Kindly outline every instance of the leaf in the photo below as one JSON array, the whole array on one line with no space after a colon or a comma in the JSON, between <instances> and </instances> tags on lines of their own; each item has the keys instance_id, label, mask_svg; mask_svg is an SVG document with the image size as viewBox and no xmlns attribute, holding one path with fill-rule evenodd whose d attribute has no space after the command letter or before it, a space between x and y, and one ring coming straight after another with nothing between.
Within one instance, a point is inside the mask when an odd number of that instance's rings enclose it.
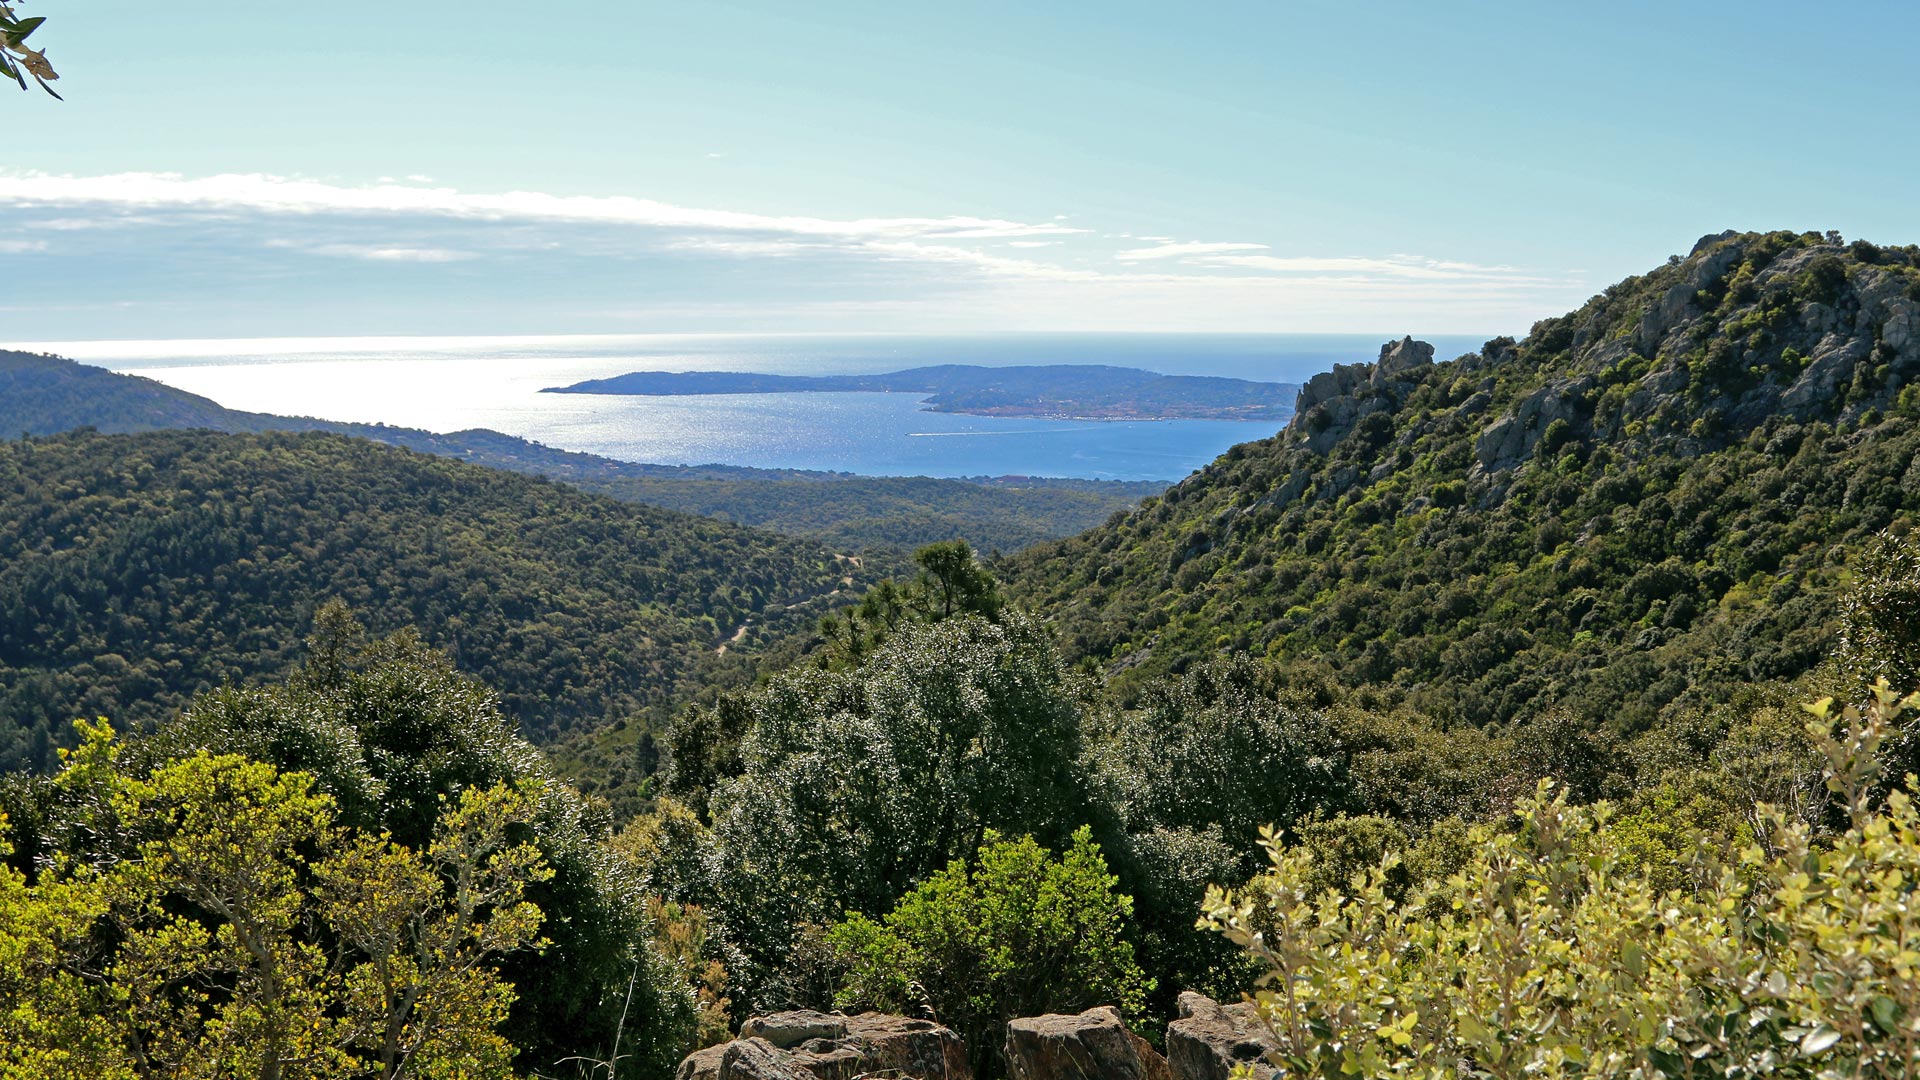
<instances>
[{"instance_id":1,"label":"leaf","mask_svg":"<svg viewBox=\"0 0 1920 1080\"><path fill-rule=\"evenodd\" d=\"M1870 1004L1870 1009L1876 1023L1883 1031L1891 1034L1896 1030L1898 1009L1894 1000L1885 995L1875 995Z\"/></svg>"},{"instance_id":2,"label":"leaf","mask_svg":"<svg viewBox=\"0 0 1920 1080\"><path fill-rule=\"evenodd\" d=\"M1800 1041L1802 1051L1809 1054L1821 1053L1836 1045L1841 1039L1841 1033L1824 1024L1820 1024L1805 1034Z\"/></svg>"}]
</instances>

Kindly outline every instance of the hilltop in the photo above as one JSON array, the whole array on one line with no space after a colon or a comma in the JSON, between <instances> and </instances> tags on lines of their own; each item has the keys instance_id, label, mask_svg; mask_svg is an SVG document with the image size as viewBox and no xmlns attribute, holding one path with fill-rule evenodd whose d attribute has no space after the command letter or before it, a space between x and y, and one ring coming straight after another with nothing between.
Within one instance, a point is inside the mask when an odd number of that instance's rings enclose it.
<instances>
[{"instance_id":1,"label":"hilltop","mask_svg":"<svg viewBox=\"0 0 1920 1080\"><path fill-rule=\"evenodd\" d=\"M874 375L798 376L732 372L637 372L547 389L549 393L664 396L764 393L880 392L926 394L926 411L992 416L1108 420L1211 419L1218 420L1283 421L1290 417L1297 385L1207 376L1171 376L1145 370L1103 365L986 366L938 365Z\"/></svg>"},{"instance_id":2,"label":"hilltop","mask_svg":"<svg viewBox=\"0 0 1920 1080\"><path fill-rule=\"evenodd\" d=\"M845 549L886 548L901 550L960 536L983 550L1013 550L1080 531L1164 488L1164 484L1037 477L980 477L961 480L920 477L866 477L843 473L760 469L723 465L675 466L627 462L555 448L482 428L449 433L240 411L144 377L122 374L55 356L0 350L0 433L47 435L86 427L110 434L177 429L205 429L229 432L316 431L355 436L490 467L556 479L611 496L789 533Z\"/></svg>"},{"instance_id":3,"label":"hilltop","mask_svg":"<svg viewBox=\"0 0 1920 1080\"><path fill-rule=\"evenodd\" d=\"M1406 703L1445 723L1498 724L1558 709L1633 731L1686 702L1723 700L1745 681L1791 678L1815 667L1830 650L1838 590L1848 575L1847 554L1920 506L1920 298L1920 249L1841 243L1834 234L1723 234L1703 238L1686 257L1613 286L1573 313L1537 323L1524 341L1493 339L1478 352L1437 364L1421 342L1395 342L1372 364L1341 365L1306 384L1294 418L1278 436L1238 446L1158 499L1083 535L1036 548L1002 564L1014 596L1052 619L1072 653L1109 670L1123 690L1228 649L1316 667L1380 703Z\"/></svg>"}]
</instances>

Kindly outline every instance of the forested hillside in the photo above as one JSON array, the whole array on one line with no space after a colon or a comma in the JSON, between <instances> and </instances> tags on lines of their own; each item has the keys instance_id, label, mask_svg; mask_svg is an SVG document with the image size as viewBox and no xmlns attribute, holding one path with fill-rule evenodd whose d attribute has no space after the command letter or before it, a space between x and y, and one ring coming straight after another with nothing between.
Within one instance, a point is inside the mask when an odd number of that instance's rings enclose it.
<instances>
[{"instance_id":1,"label":"forested hillside","mask_svg":"<svg viewBox=\"0 0 1920 1080\"><path fill-rule=\"evenodd\" d=\"M58 357L0 350L0 437L55 434L87 426L109 434L198 427L227 432L320 431L357 436L495 468L557 479L610 496L805 536L841 550L913 548L959 536L982 550L1014 551L1037 542L1077 533L1163 489L1165 484L1034 477L954 479L855 476L851 474L706 465L687 467L627 462L550 447L483 428L449 433L239 411L144 377L120 374Z\"/></svg>"},{"instance_id":2,"label":"forested hillside","mask_svg":"<svg viewBox=\"0 0 1920 1080\"><path fill-rule=\"evenodd\" d=\"M104 715L134 727L169 715L198 690L278 674L293 661L314 609L329 597L348 601L380 633L412 626L501 693L508 713L531 735L549 739L596 724L647 723L692 678L717 678L718 646L746 647L809 625L864 573L855 562L808 543L693 516L580 493L569 487L337 435L165 432L140 435L75 434L0 443L0 714L7 717L0 763L40 768L74 717Z\"/></svg>"},{"instance_id":3,"label":"forested hillside","mask_svg":"<svg viewBox=\"0 0 1920 1080\"><path fill-rule=\"evenodd\" d=\"M72 434L0 444L0 701L20 763L43 764L58 721L93 712L158 730L120 743L92 724L55 771L0 781L0 928L28 946L0 956L0 1066L146 1077L153 1053L334 1061L350 1076L390 1053L502 1080L515 1070L665 1078L682 1053L726 1040L747 1016L790 1008L932 1015L958 1032L974 1076L1007 1076L1014 1018L1097 1008L1155 1035L1200 992L1228 1001L1266 990L1267 1017L1224 1042L1299 1075L1592 1075L1898 1075L1920 1057L1910 950L1920 919L1904 894L1920 867L1920 816L1901 778L1919 771L1920 557L1920 390L1920 252L1772 233L1720 237L1516 341L1441 364L1411 339L1309 383L1298 421L1083 538L984 563L959 541L921 549L914 575L869 584L875 568L770 535L339 435ZM718 656L734 625L771 645L756 672ZM507 724L560 742L576 790ZM399 1016L421 1033L411 1052L373 1018Z\"/></svg>"},{"instance_id":4,"label":"forested hillside","mask_svg":"<svg viewBox=\"0 0 1920 1080\"><path fill-rule=\"evenodd\" d=\"M1497 724L1559 708L1627 730L1640 730L1684 704L1724 701L1745 683L1798 676L1829 654L1849 561L1880 529L1907 527L1920 494L1920 290L1920 249L1840 244L1833 235L1777 233L1708 236L1685 258L1611 287L1574 313L1540 322L1523 342L1498 338L1479 352L1439 364L1415 341L1388 347L1377 364L1341 366L1309 383L1286 432L1241 446L1136 511L1073 539L1038 547L1003 565L1013 595L1054 622L1070 655L1095 661L1125 690L1230 649L1325 670L1375 703L1403 702L1445 723Z\"/></svg>"}]
</instances>

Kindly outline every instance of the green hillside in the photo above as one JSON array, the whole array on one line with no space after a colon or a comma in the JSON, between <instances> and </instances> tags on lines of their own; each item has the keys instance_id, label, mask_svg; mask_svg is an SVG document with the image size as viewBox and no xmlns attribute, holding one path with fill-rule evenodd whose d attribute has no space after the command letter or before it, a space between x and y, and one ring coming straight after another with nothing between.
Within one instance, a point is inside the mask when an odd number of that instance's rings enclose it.
<instances>
[{"instance_id":1,"label":"green hillside","mask_svg":"<svg viewBox=\"0 0 1920 1080\"><path fill-rule=\"evenodd\" d=\"M229 432L320 431L357 436L496 468L557 479L610 496L805 536L842 549L885 548L906 549L959 537L984 550L1012 551L1089 528L1164 488L1164 484L1033 477L942 479L922 477L865 477L842 473L710 465L686 467L625 462L561 449L483 429L447 433L238 411L147 378L121 374L58 357L0 350L0 435L53 434L88 426L109 434L198 427Z\"/></svg>"},{"instance_id":2,"label":"green hillside","mask_svg":"<svg viewBox=\"0 0 1920 1080\"><path fill-rule=\"evenodd\" d=\"M840 591L860 581L859 565L813 544L710 520L581 493L569 487L332 434L230 435L185 431L127 435L74 434L0 443L0 717L0 766L45 765L49 745L76 716L104 715L137 725L170 715L196 690L280 673L292 662L318 603L344 599L380 633L411 626L501 693L508 714L539 739L655 715L690 678L719 678L720 644L739 650L812 623Z\"/></svg>"},{"instance_id":3,"label":"green hillside","mask_svg":"<svg viewBox=\"0 0 1920 1080\"><path fill-rule=\"evenodd\" d=\"M1378 364L1341 366L1310 381L1286 432L1237 447L1157 500L1084 535L1033 549L1003 565L1013 596L1051 618L1070 652L1110 670L1123 690L1227 650L1322 666L1379 702L1404 702L1443 722L1499 723L1558 707L1634 730L1685 699L1722 700L1743 681L1795 677L1827 655L1849 552L1920 507L1920 347L1920 249L1841 245L1831 235L1775 233L1708 236L1685 258L1613 286L1572 314L1538 323L1524 341L1492 340L1480 352L1438 364L1414 341L1389 347Z\"/></svg>"}]
</instances>

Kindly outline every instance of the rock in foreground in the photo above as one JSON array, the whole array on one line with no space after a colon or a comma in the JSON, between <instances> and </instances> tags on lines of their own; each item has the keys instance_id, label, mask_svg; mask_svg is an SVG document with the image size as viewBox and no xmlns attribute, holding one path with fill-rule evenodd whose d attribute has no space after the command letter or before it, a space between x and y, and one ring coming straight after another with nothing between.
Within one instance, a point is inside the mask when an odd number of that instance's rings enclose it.
<instances>
[{"instance_id":1,"label":"rock in foreground","mask_svg":"<svg viewBox=\"0 0 1920 1080\"><path fill-rule=\"evenodd\" d=\"M797 1011L753 1018L743 1023L739 1039L697 1052L682 1061L675 1080L850 1080L857 1076L880 1073L905 1080L973 1080L963 1044L955 1032L934 1022L870 1012L852 1017L809 1011Z\"/></svg>"},{"instance_id":2,"label":"rock in foreground","mask_svg":"<svg viewBox=\"0 0 1920 1080\"><path fill-rule=\"evenodd\" d=\"M1168 1062L1145 1040L1131 1033L1113 1007L1100 1007L1075 1015L1054 1014L1013 1020L1008 1025L1005 1054L1010 1080L1173 1080Z\"/></svg>"},{"instance_id":3,"label":"rock in foreground","mask_svg":"<svg viewBox=\"0 0 1920 1080\"><path fill-rule=\"evenodd\" d=\"M1252 1065L1259 1080L1271 1080L1279 1071L1266 1063L1266 1055L1275 1048L1271 1034L1251 1002L1224 1006L1203 995L1190 991L1182 993L1178 1000L1179 1017L1169 1025L1166 1038L1167 1056L1176 1080L1228 1080L1236 1065Z\"/></svg>"}]
</instances>

